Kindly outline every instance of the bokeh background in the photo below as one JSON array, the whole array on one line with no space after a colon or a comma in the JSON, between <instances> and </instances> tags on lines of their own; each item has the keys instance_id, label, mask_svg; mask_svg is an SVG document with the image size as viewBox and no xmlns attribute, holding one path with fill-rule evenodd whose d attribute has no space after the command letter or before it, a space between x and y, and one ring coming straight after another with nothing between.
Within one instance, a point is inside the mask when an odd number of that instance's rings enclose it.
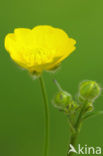
<instances>
[{"instance_id":1,"label":"bokeh background","mask_svg":"<svg viewBox=\"0 0 103 156\"><path fill-rule=\"evenodd\" d=\"M52 106L51 101L53 97L57 90L56 86L53 84L52 79L56 78L59 82L63 88L71 93L75 96L78 91L78 86L81 81L86 79L95 80L103 87L103 20L102 22L103 14L103 0L50 0L10 0L8 1L0 0L0 156L42 156L44 139L44 109L42 97L40 89L39 81L37 80L34 81L27 72L19 68L16 64L12 62L9 56L6 52L4 48L4 38L7 33L13 32L14 28L20 27L24 27L31 28L37 25L45 24L50 25L64 29L69 35L77 40L77 48L75 52L63 62L60 69L54 74L44 73L44 78L46 82L46 85L49 98L50 122L50 137L49 156L66 156L70 133L67 118L65 115L57 110ZM98 116L89 120L85 122L80 135L78 139L78 143L82 145L94 146L103 146L103 116ZM95 101L95 110L103 110L103 92L101 97Z\"/></svg>"}]
</instances>

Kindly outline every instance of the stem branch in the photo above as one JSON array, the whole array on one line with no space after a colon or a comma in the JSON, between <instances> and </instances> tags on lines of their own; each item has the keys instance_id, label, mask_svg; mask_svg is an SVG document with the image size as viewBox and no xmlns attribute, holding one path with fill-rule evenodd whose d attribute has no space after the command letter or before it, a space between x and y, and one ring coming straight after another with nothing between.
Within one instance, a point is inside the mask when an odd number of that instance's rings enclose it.
<instances>
[{"instance_id":1,"label":"stem branch","mask_svg":"<svg viewBox=\"0 0 103 156\"><path fill-rule=\"evenodd\" d=\"M70 144L75 148L76 141L79 133L80 131L80 127L82 122L82 118L84 114L85 110L85 107L87 103L87 101L85 101L83 105L83 107L82 107L76 122L74 127L76 131L75 133L72 133L70 141ZM67 152L67 156L73 156L74 153L72 152L68 153Z\"/></svg>"}]
</instances>

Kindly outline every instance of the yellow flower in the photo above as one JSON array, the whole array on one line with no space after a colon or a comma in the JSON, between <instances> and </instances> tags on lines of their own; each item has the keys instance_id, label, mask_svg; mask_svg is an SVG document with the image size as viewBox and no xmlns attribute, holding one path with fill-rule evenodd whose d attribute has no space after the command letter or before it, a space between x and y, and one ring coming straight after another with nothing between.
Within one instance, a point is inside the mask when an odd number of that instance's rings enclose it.
<instances>
[{"instance_id":1,"label":"yellow flower","mask_svg":"<svg viewBox=\"0 0 103 156\"><path fill-rule=\"evenodd\" d=\"M75 50L75 46L76 42L74 39L68 37L68 35L62 30L61 29L52 27L52 26L43 25L41 26L37 26L32 29L22 28L18 28L14 30L14 33L7 34L7 35L5 38L5 47L8 52L13 60L22 67L30 71L31 72L35 72L40 73L45 70L52 70L52 69L57 67L61 62L63 60L68 56Z\"/></svg>"}]
</instances>

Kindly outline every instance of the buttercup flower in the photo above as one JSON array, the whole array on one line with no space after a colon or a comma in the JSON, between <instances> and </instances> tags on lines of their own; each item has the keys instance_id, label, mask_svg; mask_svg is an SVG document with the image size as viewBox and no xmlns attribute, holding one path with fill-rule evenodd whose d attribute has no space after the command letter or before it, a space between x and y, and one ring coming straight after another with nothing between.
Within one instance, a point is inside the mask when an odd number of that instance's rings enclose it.
<instances>
[{"instance_id":1,"label":"buttercup flower","mask_svg":"<svg viewBox=\"0 0 103 156\"><path fill-rule=\"evenodd\" d=\"M13 60L22 67L30 71L31 72L35 72L40 73L45 70L51 70L59 65L61 62L63 60L68 56L75 50L75 46L76 42L74 39L68 37L68 35L62 30L61 29L52 27L52 26L43 25L41 26L37 26L32 29L22 28L18 28L14 30L14 33L11 33L6 36L5 41L5 47L8 52Z\"/></svg>"}]
</instances>

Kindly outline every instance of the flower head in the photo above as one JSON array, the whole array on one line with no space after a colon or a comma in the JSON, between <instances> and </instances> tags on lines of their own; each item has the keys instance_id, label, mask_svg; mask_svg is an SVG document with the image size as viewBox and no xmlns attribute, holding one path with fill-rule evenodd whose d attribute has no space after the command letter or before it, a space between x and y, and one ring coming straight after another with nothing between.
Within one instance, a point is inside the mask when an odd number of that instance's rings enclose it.
<instances>
[{"instance_id":1,"label":"flower head","mask_svg":"<svg viewBox=\"0 0 103 156\"><path fill-rule=\"evenodd\" d=\"M14 30L14 33L7 34L6 38L5 39L5 47L8 52L13 60L22 67L30 71L31 72L35 72L40 73L45 70L51 70L60 64L62 60L63 60L68 56L75 50L75 46L76 42L74 39L68 37L68 35L62 30L61 29L52 27L52 26L43 25L41 26L37 26L32 29L22 28L18 28Z\"/></svg>"}]
</instances>

